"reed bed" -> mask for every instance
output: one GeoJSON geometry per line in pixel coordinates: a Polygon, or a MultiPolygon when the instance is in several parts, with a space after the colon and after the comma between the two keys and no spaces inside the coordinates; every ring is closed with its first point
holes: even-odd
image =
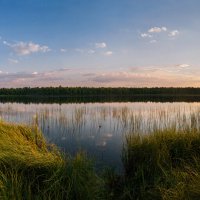
{"type": "Polygon", "coordinates": [[[196,129],[190,129],[186,131],[182,130],[177,131],[177,128],[172,129],[158,130],[151,134],[147,135],[128,134],[126,138],[126,143],[124,146],[122,159],[124,167],[124,188],[123,195],[125,194],[124,199],[135,199],[170,200],[186,200],[200,199],[200,132],[196,129]]]}

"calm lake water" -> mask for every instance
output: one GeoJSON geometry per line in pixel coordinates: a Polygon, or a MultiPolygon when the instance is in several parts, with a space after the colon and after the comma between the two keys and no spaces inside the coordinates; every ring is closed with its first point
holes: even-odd
{"type": "Polygon", "coordinates": [[[121,169],[121,154],[126,134],[130,133],[135,134],[148,134],[157,129],[162,129],[170,127],[174,127],[178,129],[191,128],[200,128],[200,103],[156,103],[148,102],[146,103],[138,102],[132,103],[105,103],[55,104],[34,104],[12,103],[0,103],[0,116],[4,121],[28,124],[38,124],[39,127],[48,141],[57,145],[62,151],[67,152],[73,155],[80,150],[87,152],[88,156],[95,159],[96,165],[99,169],[103,166],[112,166],[117,169],[121,169]]]}

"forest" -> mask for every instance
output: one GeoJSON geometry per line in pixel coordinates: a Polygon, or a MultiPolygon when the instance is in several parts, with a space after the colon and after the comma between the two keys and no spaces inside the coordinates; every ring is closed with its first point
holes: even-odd
{"type": "Polygon", "coordinates": [[[125,97],[140,96],[200,96],[200,88],[195,88],[191,87],[185,88],[177,88],[173,87],[167,88],[163,87],[147,88],[148,87],[142,88],[134,88],[120,87],[116,88],[108,87],[109,88],[103,87],[98,88],[90,87],[64,87],[60,86],[58,87],[39,87],[9,88],[0,88],[0,96],[50,96],[55,97],[53,96],[66,97],[118,97],[116,98],[127,96],[125,97]]]}

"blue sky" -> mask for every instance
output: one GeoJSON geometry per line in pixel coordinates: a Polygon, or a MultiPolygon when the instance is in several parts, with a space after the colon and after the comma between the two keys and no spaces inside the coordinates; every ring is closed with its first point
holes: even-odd
{"type": "Polygon", "coordinates": [[[200,42],[200,14],[199,10],[200,4],[200,0],[79,0],[22,0],[18,1],[14,0],[0,0],[0,87],[49,86],[56,86],[60,85],[67,86],[126,86],[141,87],[145,86],[149,87],[156,86],[200,86],[200,70],[199,66],[200,60],[199,54],[200,50],[199,46],[200,42]]]}

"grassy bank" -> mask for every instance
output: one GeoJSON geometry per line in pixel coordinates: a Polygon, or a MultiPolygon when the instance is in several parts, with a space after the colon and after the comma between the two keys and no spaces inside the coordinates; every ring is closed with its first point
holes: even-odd
{"type": "Polygon", "coordinates": [[[129,135],[127,138],[127,143],[124,148],[123,155],[123,159],[125,174],[124,176],[125,180],[125,185],[124,194],[126,193],[126,199],[154,199],[173,200],[200,199],[200,133],[195,130],[177,131],[174,129],[169,129],[171,130],[157,131],[150,135],[145,136],[129,135]]]}
{"type": "Polygon", "coordinates": [[[122,158],[124,166],[124,174],[117,174],[112,170],[106,170],[101,175],[97,175],[90,160],[88,160],[84,154],[79,154],[75,157],[63,156],[54,145],[48,145],[36,127],[31,128],[26,126],[9,124],[0,121],[0,199],[5,200],[31,200],[40,199],[44,200],[49,199],[86,200],[105,199],[110,200],[114,199],[125,200],[133,199],[144,200],[187,200],[200,199],[200,134],[196,129],[184,131],[177,131],[173,129],[157,131],[149,135],[144,135],[140,136],[133,134],[128,135],[122,154],[122,158]]]}
{"type": "Polygon", "coordinates": [[[98,192],[101,185],[101,181],[96,175],[93,169],[92,163],[86,159],[86,156],[82,154],[78,154],[75,158],[63,157],[54,146],[49,146],[36,128],[30,128],[25,126],[8,124],[0,121],[0,200],[47,199],[99,199],[100,195],[98,192]]]}

